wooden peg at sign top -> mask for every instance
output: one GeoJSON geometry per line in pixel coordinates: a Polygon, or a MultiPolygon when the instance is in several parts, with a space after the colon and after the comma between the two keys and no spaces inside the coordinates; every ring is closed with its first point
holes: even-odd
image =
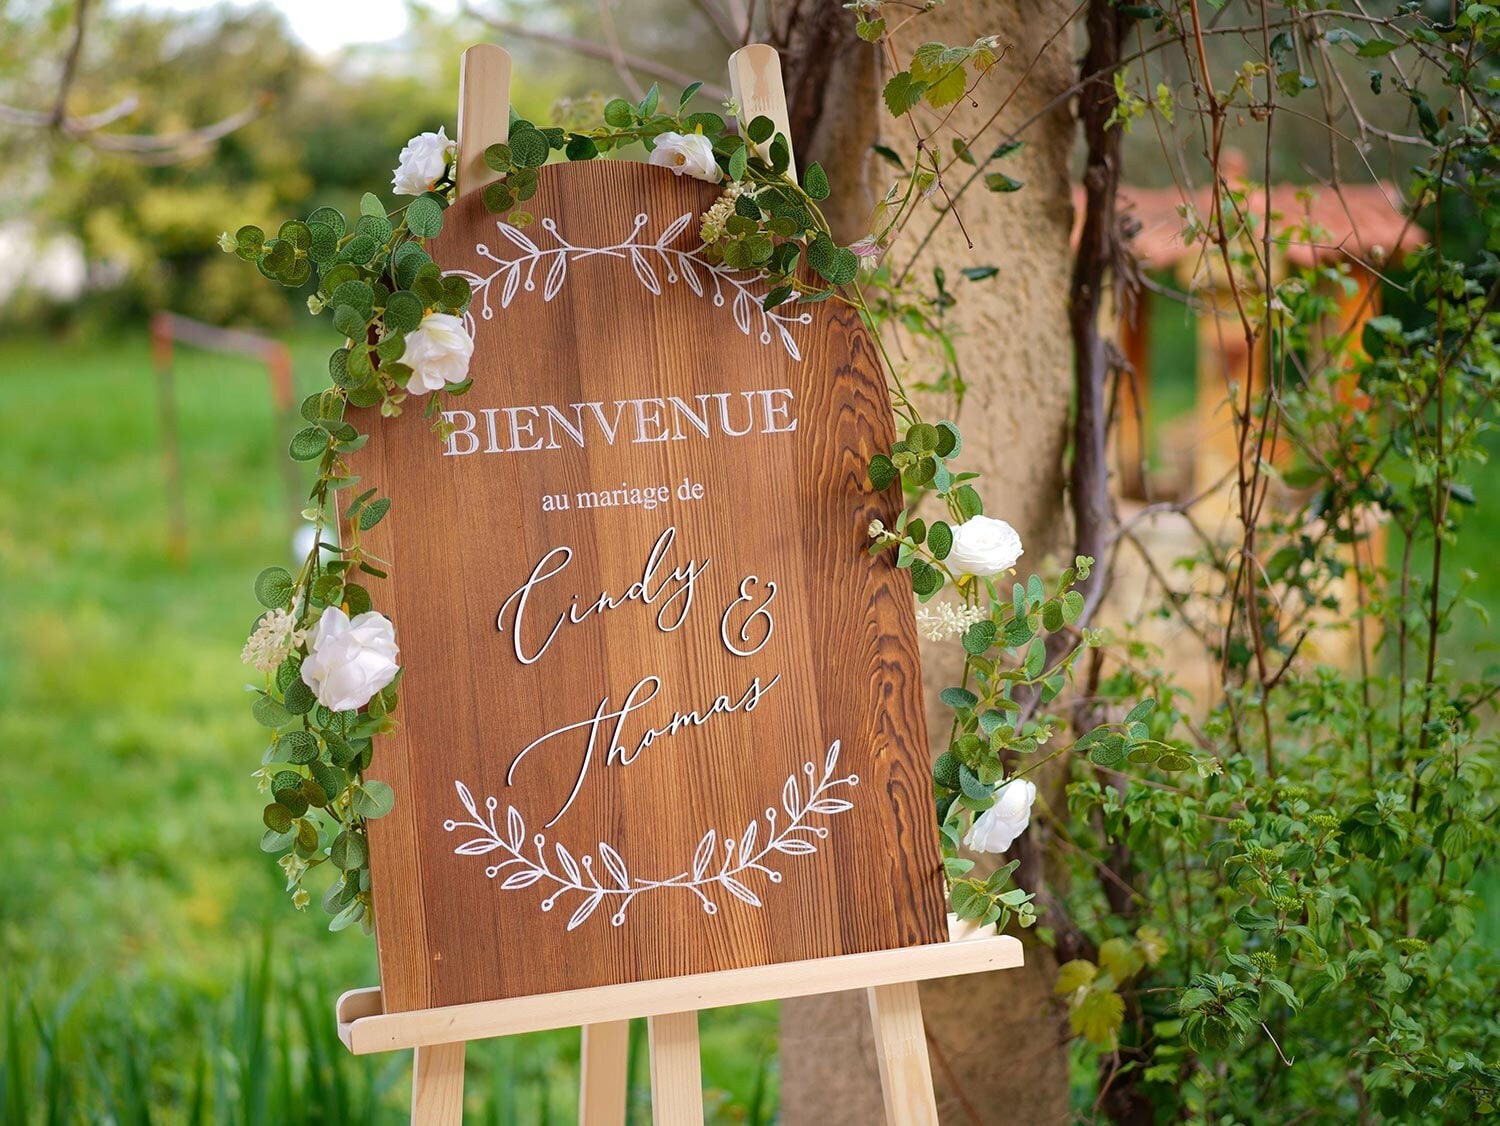
{"type": "MultiPolygon", "coordinates": [[[[777,132],[786,137],[789,155],[788,175],[796,179],[796,165],[789,123],[789,117],[778,51],[766,44],[750,44],[735,51],[728,60],[731,95],[739,107],[742,128],[758,115],[771,118],[777,132]]],[[[757,146],[756,152],[765,158],[769,150],[769,143],[757,146]]]]}
{"type": "Polygon", "coordinates": [[[469,47],[463,54],[461,65],[457,138],[458,153],[457,174],[457,191],[460,196],[479,190],[500,176],[485,163],[484,151],[488,146],[508,140],[512,59],[502,47],[483,44],[469,47]]]}

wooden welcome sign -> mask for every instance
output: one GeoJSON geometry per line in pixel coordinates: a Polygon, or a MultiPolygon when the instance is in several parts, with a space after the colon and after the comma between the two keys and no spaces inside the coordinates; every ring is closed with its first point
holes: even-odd
{"type": "Polygon", "coordinates": [[[875,494],[864,473],[870,455],[893,442],[890,404],[864,326],[838,302],[764,312],[759,278],[704,261],[696,227],[719,189],[645,164],[598,161],[546,169],[524,230],[488,213],[474,192],[452,207],[430,253],[472,285],[473,387],[446,416],[458,429],[441,445],[418,409],[375,427],[360,470],[404,515],[373,551],[393,564],[383,601],[398,624],[404,666],[402,728],[379,746],[375,768],[397,793],[396,812],[370,826],[380,965],[388,1007],[421,1008],[928,943],[947,937],[941,867],[933,826],[912,600],[902,574],[864,551],[870,520],[894,521],[893,496],[875,494]]]}
{"type": "MultiPolygon", "coordinates": [[[[582,1123],[623,1123],[628,1018],[650,1021],[654,1122],[702,1123],[695,1009],[848,988],[868,988],[890,1123],[937,1123],[915,981],[1020,965],[1019,943],[988,930],[952,935],[932,811],[912,597],[904,575],[864,550],[871,520],[894,521],[897,498],[870,488],[867,460],[893,442],[891,406],[866,328],[839,302],[763,310],[764,280],[704,260],[697,224],[721,189],[640,163],[596,161],[545,168],[524,229],[486,212],[476,190],[484,145],[503,138],[510,62],[496,47],[466,53],[459,158],[461,195],[429,250],[444,270],[470,280],[473,388],[447,411],[454,433],[439,443],[419,409],[371,425],[357,471],[402,513],[368,532],[367,548],[392,566],[378,600],[398,625],[403,673],[400,728],[379,742],[372,770],[395,789],[395,811],[369,825],[381,986],[339,999],[340,1037],[357,1053],[416,1047],[413,1120],[448,1123],[461,1119],[464,1040],[583,1024],[582,1123]]],[[[756,45],[730,60],[736,96],[749,111],[786,118],[775,52],[756,45]]]]}

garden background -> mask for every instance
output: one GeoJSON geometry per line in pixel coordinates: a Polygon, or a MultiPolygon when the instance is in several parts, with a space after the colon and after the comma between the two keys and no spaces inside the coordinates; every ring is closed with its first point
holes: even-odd
{"type": "MultiPolygon", "coordinates": [[[[351,1059],[334,1036],[331,1002],[337,990],[375,981],[373,945],[355,933],[327,934],[318,915],[291,917],[276,867],[256,850],[260,800],[250,779],[264,742],[244,710],[239,646],[255,613],[248,582],[266,562],[290,561],[296,516],[283,487],[282,459],[292,423],[274,412],[262,364],[181,347],[174,372],[186,521],[186,559],[171,562],[162,429],[146,319],[159,309],[272,332],[290,344],[299,394],[320,387],[328,347],[295,328],[299,308],[214,245],[223,228],[276,222],[322,202],[346,206],[387,178],[405,138],[452,121],[460,49],[496,32],[457,12],[414,6],[399,40],[312,50],[273,8],[240,6],[183,13],[144,3],[97,10],[78,100],[102,106],[126,90],[141,100],[130,127],[160,134],[228,118],[255,102],[256,119],[187,157],[157,164],[121,158],[0,120],[0,247],[10,275],[34,260],[47,268],[18,286],[0,278],[0,951],[0,1120],[277,1123],[403,1120],[410,1084],[406,1057],[351,1059]]],[[[567,1122],[575,1115],[577,1034],[559,1032],[490,1043],[470,1049],[469,1108],[476,1122],[567,1122]]],[[[776,1008],[762,1005],[704,1016],[705,1073],[713,1122],[771,1122],[778,1090],[776,1008]]],[[[66,58],[72,4],[0,5],[0,102],[24,102],[66,58]]],[[[616,72],[571,50],[500,36],[517,56],[516,108],[542,122],[558,100],[615,93],[616,72]]],[[[1161,300],[1153,304],[1153,407],[1157,434],[1192,409],[1196,344],[1188,311],[1161,300]]],[[[632,20],[627,48],[682,73],[717,78],[724,55],[691,4],[674,17],[632,20]]],[[[1500,608],[1500,574],[1490,565],[1500,520],[1484,504],[1474,508],[1454,566],[1475,571],[1474,601],[1500,608]]],[[[565,37],[592,5],[512,6],[504,16],[565,37]]],[[[1487,626],[1476,616],[1463,626],[1475,678],[1495,661],[1487,626]]],[[[1500,877],[1490,872],[1480,948],[1500,944],[1500,877]]],[[[634,1114],[646,1107],[644,1041],[638,1028],[632,1058],[634,1114]]],[[[1495,496],[1500,469],[1483,468],[1475,494],[1495,496]]]]}

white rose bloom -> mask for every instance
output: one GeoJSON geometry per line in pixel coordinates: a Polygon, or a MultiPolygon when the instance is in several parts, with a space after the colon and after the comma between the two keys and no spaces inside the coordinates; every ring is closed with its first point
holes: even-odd
{"type": "Polygon", "coordinates": [[[450,314],[434,313],[426,315],[420,325],[405,337],[405,349],[399,361],[414,369],[406,388],[410,394],[419,395],[442,389],[446,384],[462,382],[467,376],[474,345],[461,318],[450,314]]]}
{"type": "Polygon", "coordinates": [[[456,142],[446,137],[442,127],[436,133],[424,132],[412,138],[400,152],[398,166],[393,173],[393,193],[400,195],[418,196],[431,189],[437,180],[443,177],[450,161],[456,152],[456,142]]]}
{"type": "Polygon", "coordinates": [[[944,562],[955,575],[993,576],[1013,568],[1023,553],[1022,541],[1015,529],[1004,521],[977,514],[953,529],[953,544],[944,562]]]}
{"type": "Polygon", "coordinates": [[[655,147],[649,157],[649,164],[670,168],[677,176],[686,174],[711,183],[719,182],[722,174],[715,161],[711,141],[702,134],[683,134],[668,131],[655,137],[655,147]]]}
{"type": "Polygon", "coordinates": [[[351,620],[338,606],[325,608],[308,642],[309,655],[301,667],[301,679],[314,693],[319,703],[336,712],[361,708],[377,693],[390,684],[400,669],[392,622],[373,610],[360,614],[351,620]]]}
{"type": "Polygon", "coordinates": [[[1036,785],[1025,778],[1016,778],[1006,783],[997,790],[995,804],[976,818],[964,841],[965,846],[974,851],[992,853],[1004,853],[1027,828],[1036,794],[1036,785]]]}

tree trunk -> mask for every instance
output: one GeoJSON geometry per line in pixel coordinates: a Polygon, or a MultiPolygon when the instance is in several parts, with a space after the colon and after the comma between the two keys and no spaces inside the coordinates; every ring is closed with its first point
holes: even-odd
{"type": "MultiPolygon", "coordinates": [[[[911,275],[925,278],[941,263],[959,300],[951,312],[959,360],[969,391],[958,417],[965,439],[963,467],[980,472],[989,514],[1008,520],[1021,532],[1031,567],[1071,541],[1061,502],[1073,374],[1069,319],[1071,201],[1069,167],[1074,122],[1064,101],[1021,133],[1026,146],[998,166],[1025,185],[1019,193],[991,194],[976,185],[962,196],[957,209],[975,245],[971,251],[951,216],[931,240],[911,275]],[[969,265],[999,267],[999,276],[973,283],[958,273],[969,265]]],[[[1031,944],[1025,970],[925,984],[921,993],[943,1122],[988,1123],[998,1119],[1028,1123],[1064,1122],[1068,1116],[1067,1028],[1050,996],[1057,966],[1049,949],[1031,944]]],[[[783,0],[770,6],[772,39],[784,51],[794,144],[802,161],[821,160],[836,183],[830,219],[846,241],[867,233],[873,207],[889,186],[892,171],[870,148],[883,139],[900,151],[910,149],[908,126],[885,115],[879,95],[886,76],[874,48],[854,37],[852,15],[832,0],[783,0]]],[[[980,109],[961,104],[951,121],[981,157],[1060,96],[1075,80],[1069,31],[1053,37],[1074,11],[1060,0],[955,0],[911,22],[902,58],[923,41],[966,43],[993,33],[1010,49],[975,93],[980,109]],[[1020,83],[997,123],[979,136],[976,130],[1020,83]]],[[[782,1121],[789,1126],[863,1126],[883,1119],[864,995],[840,994],[782,1004],[782,1121]]],[[[941,743],[948,729],[935,694],[956,679],[962,654],[952,642],[923,651],[933,744],[941,743]]],[[[1038,886],[1041,828],[1035,821],[1023,865],[1038,886]]],[[[894,255],[902,265],[917,240],[908,237],[894,255]]],[[[907,233],[921,235],[927,223],[919,219],[907,233]]],[[[1062,794],[1046,795],[1058,809],[1062,794]]]]}

